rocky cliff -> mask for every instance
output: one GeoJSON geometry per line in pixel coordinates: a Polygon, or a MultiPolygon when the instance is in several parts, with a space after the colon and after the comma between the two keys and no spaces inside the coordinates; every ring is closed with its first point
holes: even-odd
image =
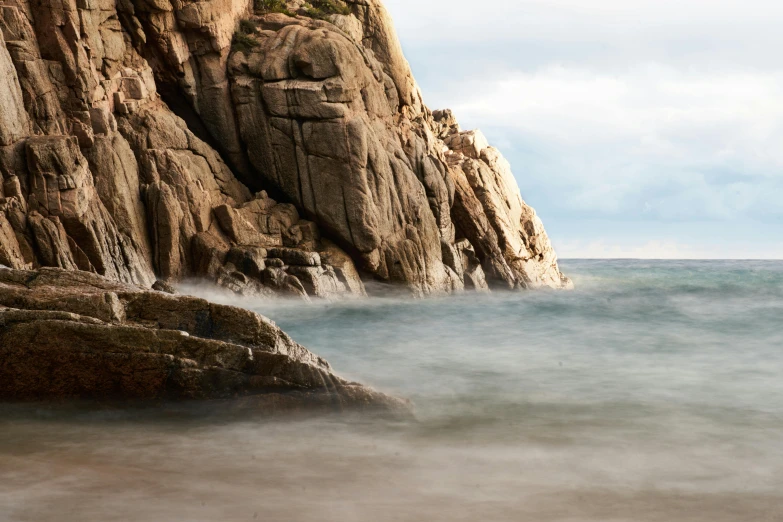
{"type": "Polygon", "coordinates": [[[206,277],[236,291],[326,297],[365,294],[364,281],[372,280],[403,285],[420,295],[473,289],[555,287],[568,286],[538,216],[521,198],[508,164],[479,132],[462,132],[450,111],[430,111],[423,102],[388,15],[379,0],[248,1],[241,0],[0,0],[0,264],[22,271],[47,267],[91,272],[120,283],[149,287],[154,281],[206,277]]]}

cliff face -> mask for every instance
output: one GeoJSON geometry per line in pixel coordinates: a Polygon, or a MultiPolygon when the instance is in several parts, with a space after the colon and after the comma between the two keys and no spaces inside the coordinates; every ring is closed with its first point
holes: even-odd
{"type": "Polygon", "coordinates": [[[423,102],[386,11],[378,0],[315,1],[316,8],[300,2],[225,0],[0,0],[0,264],[19,269],[50,267],[94,272],[116,281],[149,287],[158,278],[174,281],[201,275],[237,291],[318,296],[363,295],[363,278],[405,285],[418,295],[465,289],[559,287],[571,284],[558,270],[555,254],[535,212],[523,202],[507,162],[478,132],[462,132],[450,111],[431,112],[423,102]]]}

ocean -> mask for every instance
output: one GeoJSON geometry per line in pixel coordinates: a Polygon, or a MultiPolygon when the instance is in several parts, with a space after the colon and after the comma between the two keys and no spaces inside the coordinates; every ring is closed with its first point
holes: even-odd
{"type": "Polygon", "coordinates": [[[192,289],[217,300],[249,307],[273,319],[296,340],[330,361],[338,374],[414,401],[416,419],[405,421],[353,416],[286,417],[277,419],[163,411],[63,411],[40,406],[0,407],[0,521],[63,522],[330,521],[689,522],[783,521],[783,261],[729,261],[564,260],[560,267],[575,280],[576,290],[481,294],[414,300],[392,297],[342,302],[244,301],[200,288],[192,289]]]}

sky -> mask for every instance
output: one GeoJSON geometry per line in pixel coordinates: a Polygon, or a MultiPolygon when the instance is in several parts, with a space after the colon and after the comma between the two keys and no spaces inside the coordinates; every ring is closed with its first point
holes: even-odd
{"type": "Polygon", "coordinates": [[[460,0],[384,0],[395,22],[403,47],[430,109],[452,108],[464,129],[479,128],[510,161],[524,199],[539,212],[560,257],[727,258],[783,259],[783,3],[764,0],[495,0],[488,2],[460,0]]]}

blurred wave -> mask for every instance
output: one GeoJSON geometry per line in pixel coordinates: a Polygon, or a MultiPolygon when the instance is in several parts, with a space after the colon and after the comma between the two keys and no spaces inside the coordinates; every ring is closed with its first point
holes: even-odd
{"type": "Polygon", "coordinates": [[[562,269],[576,282],[576,291],[476,295],[410,300],[396,296],[344,302],[245,300],[194,284],[186,288],[211,299],[246,306],[272,318],[299,342],[325,356],[342,375],[415,400],[418,421],[394,424],[374,418],[261,419],[219,419],[161,411],[98,413],[0,409],[0,520],[117,521],[285,520],[398,521],[698,521],[783,520],[783,262],[743,261],[609,261],[565,260],[562,269]]]}

